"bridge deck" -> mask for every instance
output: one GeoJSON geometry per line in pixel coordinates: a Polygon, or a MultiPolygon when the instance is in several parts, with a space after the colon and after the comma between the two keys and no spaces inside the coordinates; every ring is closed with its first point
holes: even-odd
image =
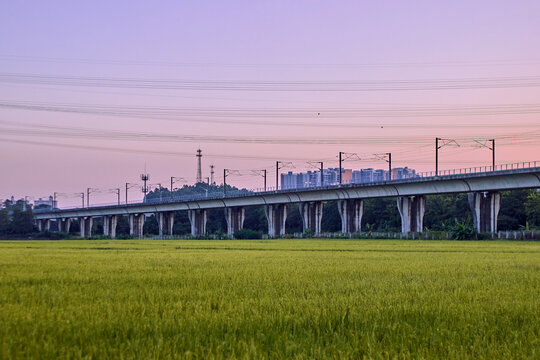
{"type": "Polygon", "coordinates": [[[327,201],[343,199],[362,199],[371,198],[471,192],[488,191],[499,191],[532,188],[540,188],[540,167],[477,173],[449,175],[396,180],[372,183],[337,185],[299,189],[274,190],[263,192],[250,192],[222,194],[213,194],[177,199],[154,200],[141,203],[100,206],[86,208],[34,210],[35,219],[72,218],[76,217],[150,213],[166,211],[177,211],[195,209],[205,209],[274,204],[300,203],[314,201],[327,201]]]}

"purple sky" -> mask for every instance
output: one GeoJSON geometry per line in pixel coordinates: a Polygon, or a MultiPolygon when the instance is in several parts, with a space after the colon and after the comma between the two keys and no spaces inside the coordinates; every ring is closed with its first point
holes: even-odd
{"type": "MultiPolygon", "coordinates": [[[[4,1],[0,5],[0,164],[2,170],[0,198],[29,196],[35,198],[48,196],[54,192],[69,193],[85,191],[87,187],[106,189],[121,187],[127,182],[136,182],[145,165],[154,183],[169,184],[170,176],[181,176],[193,183],[196,170],[195,149],[203,149],[203,176],[208,176],[210,163],[216,166],[216,182],[222,182],[223,168],[240,169],[244,176],[232,176],[227,183],[242,187],[259,187],[263,180],[249,175],[251,169],[268,168],[270,181],[275,160],[294,159],[294,172],[310,169],[306,161],[325,160],[325,167],[336,167],[338,151],[356,153],[366,160],[344,163],[346,168],[385,167],[385,162],[371,160],[373,153],[392,152],[395,166],[409,166],[421,171],[433,171],[434,137],[455,138],[462,147],[441,149],[441,169],[490,165],[490,150],[473,147],[474,139],[497,138],[497,163],[540,160],[540,1],[365,1],[271,1],[89,1],[4,1]],[[165,79],[175,86],[190,80],[203,86],[203,90],[159,88],[165,79]],[[205,81],[223,81],[232,86],[248,83],[248,90],[210,89],[205,81]],[[89,84],[85,79],[97,77],[110,81],[117,78],[131,79],[117,86],[89,84]],[[55,81],[74,76],[75,85],[52,83],[24,75],[48,75],[55,81]],[[278,143],[285,139],[310,139],[313,144],[278,143]],[[434,83],[444,88],[436,90],[409,89],[434,83]],[[80,108],[93,110],[114,107],[115,111],[93,114],[80,108]],[[343,81],[367,87],[362,91],[349,91],[351,86],[343,81]],[[147,111],[172,110],[174,115],[161,116],[147,111]],[[247,143],[243,140],[264,138],[268,144],[247,143]],[[213,142],[207,138],[217,136],[236,141],[213,142]],[[267,82],[275,82],[279,91],[269,91],[267,82]],[[385,82],[390,81],[389,89],[374,91],[385,82]],[[451,80],[462,84],[456,89],[448,89],[451,80]],[[317,143],[317,139],[334,139],[332,144],[317,143]],[[291,91],[290,82],[297,82],[300,90],[291,91]],[[21,104],[43,110],[21,110],[21,104]],[[140,88],[143,80],[150,80],[152,85],[140,88]],[[319,91],[326,85],[339,91],[319,91]],[[185,139],[188,135],[203,137],[192,141],[185,139]],[[178,136],[180,140],[170,141],[166,135],[178,136]],[[254,92],[253,82],[264,89],[254,92]],[[471,90],[469,83],[483,86],[471,90]],[[491,86],[502,81],[508,86],[491,86]]],[[[114,202],[114,194],[95,194],[92,203],[114,202]]],[[[78,201],[68,196],[60,199],[61,205],[78,201]]],[[[130,198],[141,198],[135,188],[130,198]]]]}

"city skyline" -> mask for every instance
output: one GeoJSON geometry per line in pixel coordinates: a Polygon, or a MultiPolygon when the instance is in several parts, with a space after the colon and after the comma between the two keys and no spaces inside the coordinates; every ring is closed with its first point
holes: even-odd
{"type": "MultiPolygon", "coordinates": [[[[203,149],[202,178],[209,176],[211,164],[215,165],[215,183],[223,183],[223,169],[239,170],[242,176],[231,175],[226,183],[242,188],[262,188],[261,176],[251,170],[267,169],[269,180],[275,177],[275,161],[292,162],[292,172],[314,169],[310,162],[323,161],[328,168],[337,168],[339,151],[357,155],[343,162],[346,168],[385,168],[386,163],[373,154],[392,153],[393,167],[409,167],[421,172],[435,170],[435,137],[457,140],[439,151],[440,170],[492,165],[488,139],[497,139],[497,164],[540,160],[540,103],[540,48],[538,44],[540,5],[534,1],[482,1],[442,4],[419,1],[414,6],[393,0],[364,5],[351,0],[333,4],[315,1],[256,3],[237,1],[219,4],[213,2],[148,4],[144,2],[75,4],[67,1],[32,3],[2,3],[0,34],[3,46],[0,56],[0,165],[4,171],[0,198],[47,198],[55,192],[75,194],[90,188],[111,189],[137,182],[146,165],[152,184],[168,185],[170,176],[196,182],[196,149],[203,149]]],[[[116,194],[95,193],[96,203],[114,202],[116,194]]],[[[77,197],[58,201],[80,203],[77,197]]]]}

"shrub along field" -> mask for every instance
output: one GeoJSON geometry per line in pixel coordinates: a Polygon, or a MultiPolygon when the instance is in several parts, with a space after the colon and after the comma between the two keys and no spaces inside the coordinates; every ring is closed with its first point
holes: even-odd
{"type": "Polygon", "coordinates": [[[360,358],[540,358],[540,243],[487,241],[483,242],[364,240],[129,241],[81,241],[0,241],[0,358],[360,358]]]}

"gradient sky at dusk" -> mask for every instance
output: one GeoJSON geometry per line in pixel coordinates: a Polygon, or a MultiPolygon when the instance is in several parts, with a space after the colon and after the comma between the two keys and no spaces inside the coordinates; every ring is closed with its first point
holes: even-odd
{"type": "MultiPolygon", "coordinates": [[[[223,182],[223,168],[242,170],[243,176],[232,176],[227,182],[238,187],[261,187],[262,178],[249,175],[251,169],[269,169],[269,184],[273,184],[275,160],[291,160],[295,171],[310,169],[306,161],[325,161],[325,167],[336,167],[338,151],[356,153],[365,160],[344,162],[344,168],[386,167],[385,162],[374,160],[372,154],[392,152],[394,166],[408,166],[424,172],[434,170],[434,137],[454,139],[462,146],[441,148],[441,169],[490,165],[491,155],[488,149],[475,147],[473,139],[497,139],[497,163],[540,160],[540,1],[532,1],[275,1],[198,1],[5,1],[0,4],[0,164],[2,170],[0,198],[45,197],[55,192],[70,193],[86,191],[87,187],[106,189],[123,187],[126,182],[135,183],[146,166],[152,182],[168,187],[170,176],[184,177],[192,184],[196,173],[195,150],[203,149],[203,176],[209,176],[209,164],[216,164],[216,182],[223,182]],[[190,80],[202,89],[181,89],[190,80]],[[433,83],[442,89],[421,89],[433,83]],[[223,142],[210,141],[209,137],[223,137],[223,142]],[[230,89],[243,84],[248,90],[230,89]],[[310,144],[293,143],[306,138],[310,144]],[[216,90],[213,84],[227,84],[216,90]],[[361,84],[366,89],[350,88],[361,84]]],[[[93,196],[93,203],[114,202],[115,195],[104,192],[93,196]]],[[[60,198],[60,205],[78,201],[74,197],[60,198]]],[[[134,189],[131,198],[142,196],[134,189]]]]}

